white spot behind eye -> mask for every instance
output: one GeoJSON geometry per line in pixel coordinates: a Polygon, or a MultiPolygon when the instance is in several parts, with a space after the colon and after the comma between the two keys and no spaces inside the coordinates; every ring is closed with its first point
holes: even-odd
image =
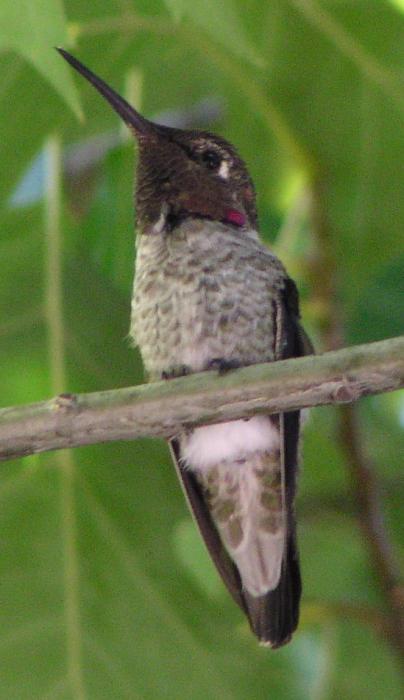
{"type": "Polygon", "coordinates": [[[224,179],[228,179],[230,170],[228,161],[224,159],[223,159],[219,168],[218,173],[219,176],[224,179]]]}

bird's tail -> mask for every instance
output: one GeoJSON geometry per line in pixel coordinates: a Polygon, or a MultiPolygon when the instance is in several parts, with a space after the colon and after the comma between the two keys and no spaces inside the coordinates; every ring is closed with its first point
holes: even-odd
{"type": "Polygon", "coordinates": [[[254,597],[246,591],[242,591],[248,618],[252,630],[262,644],[275,648],[279,647],[288,642],[297,626],[299,611],[299,602],[301,594],[301,583],[299,562],[295,536],[294,532],[288,536],[287,551],[283,561],[281,574],[279,582],[275,589],[262,596],[254,597]]]}

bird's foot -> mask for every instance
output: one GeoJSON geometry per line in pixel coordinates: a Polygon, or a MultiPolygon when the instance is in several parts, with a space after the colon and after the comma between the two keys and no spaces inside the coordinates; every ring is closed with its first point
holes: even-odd
{"type": "Polygon", "coordinates": [[[208,362],[206,369],[209,370],[217,370],[219,375],[223,375],[232,370],[236,369],[240,367],[240,363],[236,360],[228,360],[224,358],[214,358],[208,362]]]}
{"type": "Polygon", "coordinates": [[[175,365],[166,370],[161,373],[161,378],[164,380],[168,380],[177,378],[182,377],[188,375],[192,373],[192,368],[188,365],[175,365]]]}

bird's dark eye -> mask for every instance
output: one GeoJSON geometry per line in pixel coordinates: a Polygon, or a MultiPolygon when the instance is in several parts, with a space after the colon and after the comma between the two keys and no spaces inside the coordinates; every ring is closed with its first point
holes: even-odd
{"type": "Polygon", "coordinates": [[[216,151],[210,150],[205,150],[201,155],[201,159],[203,163],[208,169],[213,170],[217,170],[220,166],[222,162],[222,158],[216,151]]]}

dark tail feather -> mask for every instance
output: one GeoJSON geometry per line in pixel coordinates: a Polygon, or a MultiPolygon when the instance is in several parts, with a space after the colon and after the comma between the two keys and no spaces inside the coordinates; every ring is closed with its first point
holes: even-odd
{"type": "Polygon", "coordinates": [[[283,414],[284,453],[287,517],[288,521],[288,532],[286,548],[286,554],[283,561],[281,575],[277,588],[261,597],[254,597],[243,590],[243,596],[246,609],[252,631],[258,638],[260,642],[275,649],[289,642],[298,624],[300,599],[301,595],[301,581],[298,552],[296,540],[296,529],[294,512],[293,508],[296,486],[298,455],[297,456],[299,429],[299,411],[283,414]]]}
{"type": "Polygon", "coordinates": [[[279,647],[288,642],[298,623],[299,611],[299,604],[301,592],[301,582],[297,548],[296,549],[295,537],[291,535],[288,540],[287,556],[284,562],[281,577],[277,588],[264,596],[258,597],[252,596],[245,591],[243,593],[251,629],[261,642],[275,648],[279,647]]]}

